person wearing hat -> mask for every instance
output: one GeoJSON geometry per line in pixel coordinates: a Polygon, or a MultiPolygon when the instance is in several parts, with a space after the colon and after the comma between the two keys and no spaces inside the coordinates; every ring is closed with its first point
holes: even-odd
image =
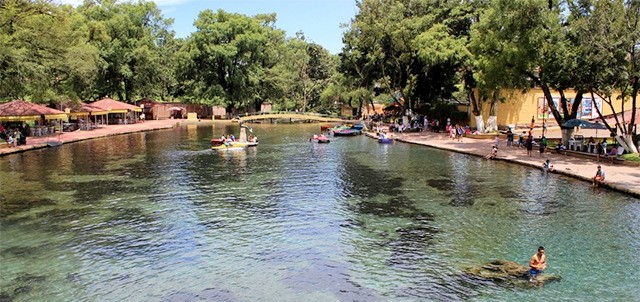
{"type": "Polygon", "coordinates": [[[598,165],[596,174],[593,178],[593,186],[597,186],[597,185],[605,180],[605,173],[602,169],[600,165],[598,165]]]}

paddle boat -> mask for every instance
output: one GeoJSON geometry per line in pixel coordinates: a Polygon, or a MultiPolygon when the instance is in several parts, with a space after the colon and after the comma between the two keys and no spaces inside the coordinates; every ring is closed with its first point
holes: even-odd
{"type": "Polygon", "coordinates": [[[211,149],[213,150],[224,151],[243,150],[247,148],[247,146],[241,144],[235,145],[230,142],[225,141],[219,138],[215,138],[211,140],[211,149]]]}
{"type": "Polygon", "coordinates": [[[378,137],[378,142],[382,144],[390,144],[394,142],[394,139],[390,137],[387,136],[386,133],[380,133],[380,135],[378,137]]]}
{"type": "Polygon", "coordinates": [[[313,137],[308,140],[319,143],[330,143],[330,139],[324,135],[314,135],[313,137]]]}
{"type": "Polygon", "coordinates": [[[249,147],[257,147],[258,143],[257,137],[253,136],[254,135],[247,136],[247,129],[249,129],[249,132],[253,132],[251,128],[241,125],[239,138],[236,140],[232,136],[225,139],[224,136],[219,138],[215,138],[211,139],[211,145],[212,149],[222,150],[239,149],[243,149],[249,147]]]}
{"type": "Polygon", "coordinates": [[[352,126],[343,125],[331,128],[330,129],[334,136],[353,136],[362,134],[363,125],[354,125],[352,126]]]}
{"type": "Polygon", "coordinates": [[[378,142],[381,144],[391,144],[395,141],[391,138],[385,137],[384,138],[380,137],[382,138],[378,138],[378,142]]]}
{"type": "Polygon", "coordinates": [[[329,130],[334,127],[336,126],[332,124],[325,124],[320,126],[321,132],[324,132],[329,130]]]}
{"type": "Polygon", "coordinates": [[[232,142],[232,145],[237,146],[235,145],[239,146],[254,147],[258,145],[258,141],[256,136],[252,135],[247,136],[247,128],[249,132],[253,133],[253,130],[247,126],[243,125],[241,125],[240,130],[240,135],[238,141],[232,142]]]}

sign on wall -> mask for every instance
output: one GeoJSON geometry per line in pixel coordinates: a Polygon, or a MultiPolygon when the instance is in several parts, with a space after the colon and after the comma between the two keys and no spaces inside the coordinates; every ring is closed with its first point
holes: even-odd
{"type": "MultiPolygon", "coordinates": [[[[602,112],[602,100],[599,98],[595,98],[595,101],[588,97],[582,99],[577,112],[577,118],[583,118],[587,119],[599,117],[594,107],[595,105],[602,112]]],[[[539,119],[548,118],[554,118],[553,114],[548,105],[545,97],[539,97],[538,100],[537,112],[537,116],[539,119]]],[[[553,101],[557,109],[562,113],[562,111],[559,107],[559,103],[560,97],[553,96],[553,101]]],[[[571,110],[571,105],[574,99],[568,99],[569,103],[569,110],[571,110]]]]}

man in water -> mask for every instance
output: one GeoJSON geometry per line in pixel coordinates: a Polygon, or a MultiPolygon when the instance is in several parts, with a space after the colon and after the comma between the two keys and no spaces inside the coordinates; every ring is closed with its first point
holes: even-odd
{"type": "Polygon", "coordinates": [[[530,270],[529,272],[531,277],[530,281],[532,281],[538,277],[539,275],[543,273],[544,269],[546,269],[546,258],[545,251],[543,246],[539,246],[541,247],[538,247],[537,253],[532,256],[530,260],[530,270]]]}

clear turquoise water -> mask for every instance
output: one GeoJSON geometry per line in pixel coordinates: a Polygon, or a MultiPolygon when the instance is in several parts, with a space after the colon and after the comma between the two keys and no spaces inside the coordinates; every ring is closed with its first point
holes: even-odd
{"type": "Polygon", "coordinates": [[[238,131],[237,125],[214,124],[112,137],[0,157],[0,301],[470,301],[640,301],[640,200],[614,192],[593,189],[583,182],[521,166],[404,144],[382,145],[365,137],[335,137],[330,144],[313,144],[307,140],[320,125],[253,125],[261,145],[245,152],[220,153],[208,149],[210,137],[238,131]],[[535,288],[521,288],[471,280],[462,274],[462,269],[496,259],[509,259],[525,265],[539,244],[545,246],[549,261],[547,272],[560,275],[563,280],[535,288]]]}

